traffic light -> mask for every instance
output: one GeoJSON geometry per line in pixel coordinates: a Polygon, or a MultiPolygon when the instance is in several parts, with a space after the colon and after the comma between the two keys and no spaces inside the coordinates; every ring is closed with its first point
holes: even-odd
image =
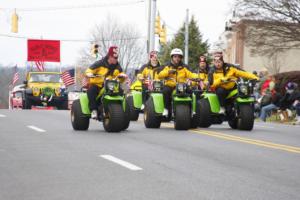
{"type": "Polygon", "coordinates": [[[167,43],[167,32],[165,24],[164,26],[163,24],[159,35],[159,40],[160,44],[166,45],[167,43]]]}
{"type": "Polygon", "coordinates": [[[18,33],[18,20],[19,18],[16,12],[16,9],[12,15],[12,19],[11,17],[12,22],[10,23],[12,23],[11,26],[11,32],[16,33],[18,33]]]}
{"type": "Polygon", "coordinates": [[[93,44],[91,52],[93,56],[97,58],[98,56],[98,51],[99,45],[97,44],[93,44]]]}
{"type": "Polygon", "coordinates": [[[155,24],[155,34],[158,34],[159,35],[161,31],[160,14],[159,16],[159,13],[156,17],[155,24]]]}

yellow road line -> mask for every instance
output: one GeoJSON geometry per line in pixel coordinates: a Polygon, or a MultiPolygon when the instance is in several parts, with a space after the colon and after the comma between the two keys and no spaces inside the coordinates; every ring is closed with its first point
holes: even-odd
{"type": "MultiPolygon", "coordinates": [[[[281,150],[290,152],[295,153],[299,153],[300,155],[300,148],[292,146],[279,144],[265,141],[252,139],[243,137],[235,136],[218,132],[212,131],[202,130],[196,129],[192,129],[188,131],[198,134],[206,135],[218,138],[227,140],[236,141],[249,144],[266,147],[269,148],[281,150]]],[[[171,125],[165,124],[161,124],[165,127],[174,127],[171,125]]]]}

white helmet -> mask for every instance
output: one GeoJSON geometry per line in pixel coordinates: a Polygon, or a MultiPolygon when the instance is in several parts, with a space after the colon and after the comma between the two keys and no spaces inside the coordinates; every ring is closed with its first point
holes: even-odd
{"type": "Polygon", "coordinates": [[[183,58],[183,53],[181,49],[177,48],[174,49],[173,48],[170,54],[171,58],[173,55],[181,55],[183,58]]]}

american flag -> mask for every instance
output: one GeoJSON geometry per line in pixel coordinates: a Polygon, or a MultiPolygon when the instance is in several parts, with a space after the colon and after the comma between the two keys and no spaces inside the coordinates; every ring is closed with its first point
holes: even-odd
{"type": "Polygon", "coordinates": [[[19,73],[16,65],[15,67],[15,71],[12,81],[12,85],[16,85],[15,84],[19,79],[19,73]]]}
{"type": "Polygon", "coordinates": [[[61,77],[66,87],[70,86],[71,85],[75,84],[75,79],[74,77],[75,73],[75,69],[71,69],[71,70],[64,71],[61,75],[61,77]]]}
{"type": "Polygon", "coordinates": [[[42,61],[35,61],[36,66],[39,71],[44,71],[44,62],[42,61]]]}

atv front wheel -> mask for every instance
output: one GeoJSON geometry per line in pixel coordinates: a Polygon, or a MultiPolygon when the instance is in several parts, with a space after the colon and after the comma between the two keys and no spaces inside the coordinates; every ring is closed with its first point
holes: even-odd
{"type": "Polygon", "coordinates": [[[119,132],[123,130],[124,129],[124,125],[125,113],[123,110],[122,105],[119,103],[112,103],[107,105],[107,109],[106,109],[103,121],[103,126],[106,132],[119,132]]]}
{"type": "Polygon", "coordinates": [[[179,104],[175,106],[175,113],[174,126],[176,130],[188,130],[190,128],[191,124],[191,109],[189,105],[185,104],[179,104]]]}
{"type": "Polygon", "coordinates": [[[243,104],[245,105],[239,105],[239,114],[237,124],[238,129],[243,130],[249,130],[249,131],[253,129],[254,123],[254,110],[252,106],[248,104],[243,104]]]}

